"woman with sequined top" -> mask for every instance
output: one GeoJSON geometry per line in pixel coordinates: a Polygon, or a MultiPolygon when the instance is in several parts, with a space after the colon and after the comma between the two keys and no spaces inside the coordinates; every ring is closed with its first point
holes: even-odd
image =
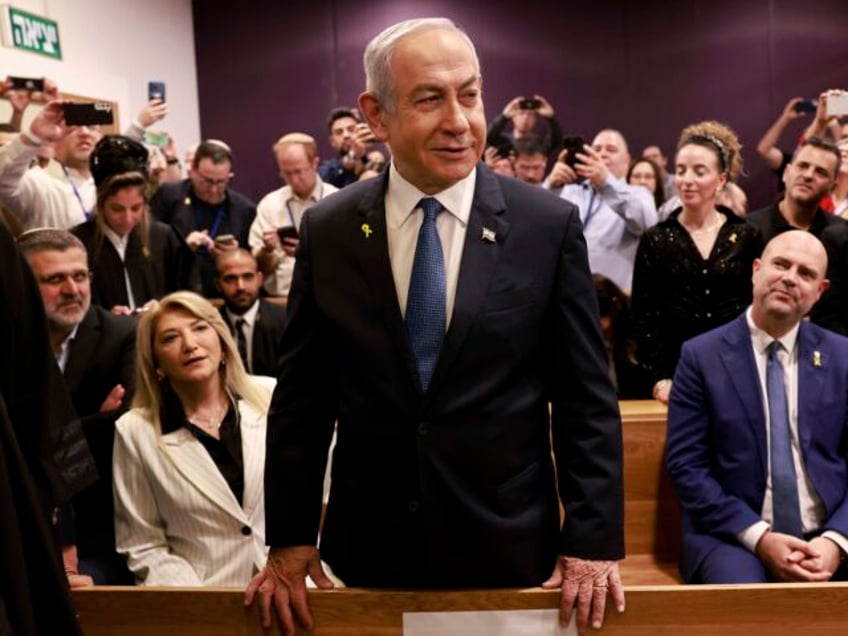
{"type": "Polygon", "coordinates": [[[675,161],[675,181],[682,204],[668,218],[643,234],[636,256],[632,293],[632,304],[637,342],[637,357],[654,381],[653,396],[667,404],[673,374],[684,341],[727,322],[741,313],[751,302],[752,262],[762,252],[763,242],[759,232],[716,201],[726,184],[735,180],[742,170],[741,147],[733,131],[718,122],[708,121],[687,127],[681,134],[675,161]]]}

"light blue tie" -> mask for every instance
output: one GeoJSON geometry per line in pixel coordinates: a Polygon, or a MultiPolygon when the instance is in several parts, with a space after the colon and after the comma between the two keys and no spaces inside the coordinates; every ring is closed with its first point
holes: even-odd
{"type": "Polygon", "coordinates": [[[437,215],[444,209],[434,197],[422,198],[418,205],[424,211],[424,218],[419,231],[410,281],[406,313],[406,329],[416,361],[420,381],[424,392],[428,389],[441,349],[444,338],[446,321],[446,285],[443,252],[436,226],[437,215]]]}
{"type": "Polygon", "coordinates": [[[787,402],[784,371],[777,355],[782,346],[779,341],[773,341],[768,347],[767,370],[767,388],[770,424],[770,446],[773,516],[772,530],[802,538],[802,529],[797,480],[792,452],[791,439],[787,402]]]}

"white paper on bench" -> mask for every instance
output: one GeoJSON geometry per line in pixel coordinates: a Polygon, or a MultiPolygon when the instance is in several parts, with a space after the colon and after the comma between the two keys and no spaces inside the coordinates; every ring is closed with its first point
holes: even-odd
{"type": "Polygon", "coordinates": [[[554,609],[534,610],[462,611],[438,612],[404,612],[403,617],[403,636],[412,636],[574,636],[578,635],[574,615],[567,627],[560,627],[558,620],[558,610],[554,609]]]}

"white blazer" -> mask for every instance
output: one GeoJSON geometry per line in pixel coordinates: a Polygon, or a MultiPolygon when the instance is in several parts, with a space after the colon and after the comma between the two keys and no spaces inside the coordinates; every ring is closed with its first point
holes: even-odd
{"type": "MultiPolygon", "coordinates": [[[[117,420],[113,457],[116,543],[117,551],[126,556],[128,565],[139,584],[151,585],[244,587],[266,562],[264,498],[263,487],[267,414],[258,411],[241,399],[239,407],[244,471],[243,508],[239,503],[205,448],[188,429],[182,428],[161,436],[137,408],[117,420]]],[[[270,378],[254,377],[270,394],[276,382],[270,378]]]]}

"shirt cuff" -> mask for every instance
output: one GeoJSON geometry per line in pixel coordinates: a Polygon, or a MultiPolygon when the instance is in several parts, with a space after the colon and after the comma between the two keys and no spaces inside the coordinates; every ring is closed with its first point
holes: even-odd
{"type": "Polygon", "coordinates": [[[848,540],[842,533],[832,530],[824,531],[821,536],[834,542],[839,547],[842,552],[841,559],[844,559],[848,553],[848,540]]]}
{"type": "Polygon", "coordinates": [[[757,545],[762,536],[770,529],[769,525],[764,521],[759,521],[736,535],[738,539],[750,552],[754,553],[757,545]]]}

